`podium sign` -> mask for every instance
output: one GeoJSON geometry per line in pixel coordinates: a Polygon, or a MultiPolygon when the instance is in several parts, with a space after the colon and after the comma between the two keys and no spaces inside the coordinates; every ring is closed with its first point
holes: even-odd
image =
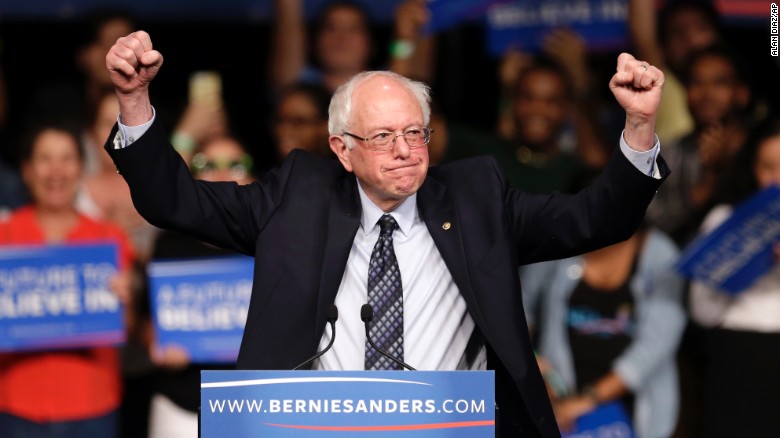
{"type": "Polygon", "coordinates": [[[419,437],[493,437],[495,433],[495,377],[493,371],[201,371],[200,437],[207,438],[231,436],[250,437],[311,437],[374,436],[379,432],[391,432],[392,436],[419,437]]]}

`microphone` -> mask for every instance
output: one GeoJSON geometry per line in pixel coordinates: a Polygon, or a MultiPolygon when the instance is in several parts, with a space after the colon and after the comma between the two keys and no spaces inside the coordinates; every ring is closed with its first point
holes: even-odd
{"type": "Polygon", "coordinates": [[[375,350],[394,362],[407,369],[412,371],[416,371],[416,369],[410,366],[399,359],[392,356],[387,352],[381,349],[374,343],[370,337],[369,332],[369,324],[373,319],[373,313],[374,315],[373,307],[369,304],[364,304],[361,308],[361,320],[364,322],[367,340],[371,347],[375,349],[375,350]]]}
{"type": "Polygon", "coordinates": [[[329,350],[332,346],[335,340],[336,332],[336,328],[335,323],[338,319],[338,310],[336,304],[331,304],[327,310],[327,321],[330,325],[332,334],[330,341],[326,347],[321,351],[317,353],[313,356],[304,362],[300,364],[291,370],[298,370],[310,364],[329,350]]]}

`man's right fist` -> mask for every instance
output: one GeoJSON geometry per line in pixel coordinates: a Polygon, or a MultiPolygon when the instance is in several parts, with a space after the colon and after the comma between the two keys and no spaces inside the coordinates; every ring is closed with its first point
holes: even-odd
{"type": "Polygon", "coordinates": [[[110,74],[113,83],[118,93],[133,94],[146,91],[151,80],[155,77],[163,62],[163,57],[158,51],[153,50],[150,36],[144,31],[137,31],[125,37],[119,38],[106,55],[106,66],[110,74]]]}

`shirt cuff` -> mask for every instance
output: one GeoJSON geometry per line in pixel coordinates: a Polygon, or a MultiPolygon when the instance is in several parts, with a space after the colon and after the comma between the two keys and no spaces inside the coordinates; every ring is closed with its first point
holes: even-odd
{"type": "Polygon", "coordinates": [[[638,170],[647,175],[660,180],[661,175],[656,162],[660,149],[660,142],[656,134],[655,139],[655,144],[650,150],[641,152],[633,149],[626,143],[623,131],[620,138],[620,147],[622,152],[626,157],[638,170]]]}
{"type": "Polygon", "coordinates": [[[152,125],[156,117],[156,112],[153,106],[152,108],[152,118],[146,123],[136,126],[127,126],[122,123],[121,118],[121,112],[117,117],[118,130],[113,141],[114,149],[121,149],[126,147],[133,143],[145,133],[152,125]]]}

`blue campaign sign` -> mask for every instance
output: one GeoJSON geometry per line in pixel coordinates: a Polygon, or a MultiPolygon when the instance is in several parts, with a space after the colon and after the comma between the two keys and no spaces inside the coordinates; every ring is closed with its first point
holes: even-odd
{"type": "Polygon", "coordinates": [[[492,5],[508,1],[506,0],[428,0],[427,5],[430,15],[430,19],[424,30],[425,33],[430,34],[438,32],[467,21],[478,19],[483,17],[486,12],[492,5]]]}
{"type": "Polygon", "coordinates": [[[495,377],[492,371],[201,371],[201,438],[232,436],[251,437],[352,437],[381,436],[469,438],[495,436],[495,377]]]}
{"type": "Polygon", "coordinates": [[[487,42],[489,52],[495,56],[501,56],[509,49],[515,47],[523,51],[533,53],[540,49],[547,33],[552,29],[560,27],[567,27],[578,33],[585,40],[589,51],[612,50],[625,46],[628,41],[627,21],[628,11],[628,0],[516,0],[511,2],[492,6],[487,13],[487,42]]]}
{"type": "Polygon", "coordinates": [[[109,280],[118,273],[118,257],[116,245],[112,243],[64,246],[46,245],[0,246],[0,351],[15,351],[81,347],[118,344],[124,341],[125,335],[122,307],[114,293],[109,288],[109,280]]]}
{"type": "Polygon", "coordinates": [[[697,239],[686,248],[677,263],[677,269],[684,275],[731,294],[738,294],[773,266],[775,262],[773,247],[780,239],[780,187],[770,187],[757,194],[736,208],[732,216],[712,232],[697,239]]]}
{"type": "Polygon", "coordinates": [[[593,411],[578,418],[575,425],[575,430],[571,432],[562,434],[562,438],[598,438],[602,437],[617,438],[633,438],[635,437],[630,418],[627,414],[622,404],[617,401],[601,405],[593,411]]]}
{"type": "Polygon", "coordinates": [[[151,307],[158,348],[176,347],[185,350],[192,362],[203,363],[232,362],[236,360],[247,316],[253,281],[253,258],[242,256],[169,261],[153,261],[148,267],[151,307]]]}

